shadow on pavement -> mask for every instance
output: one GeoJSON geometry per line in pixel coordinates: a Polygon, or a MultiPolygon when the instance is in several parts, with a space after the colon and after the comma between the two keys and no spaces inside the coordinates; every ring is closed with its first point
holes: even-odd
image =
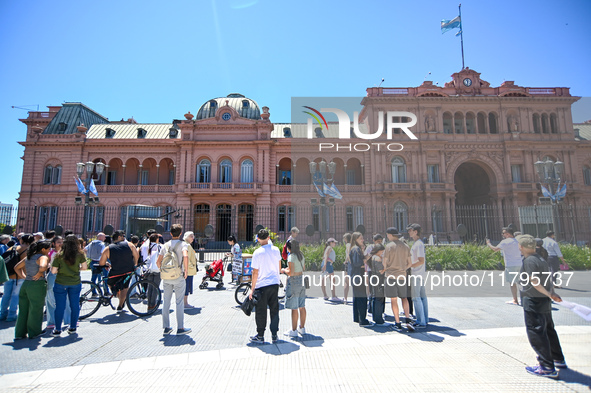
{"type": "Polygon", "coordinates": [[[190,315],[196,315],[201,314],[202,307],[195,307],[193,308],[185,309],[185,314],[190,315]]]}
{"type": "Polygon", "coordinates": [[[44,345],[42,346],[45,347],[61,347],[81,341],[83,338],[78,336],[78,334],[67,335],[65,332],[66,336],[54,337],[48,342],[44,345]]]}
{"type": "Polygon", "coordinates": [[[559,370],[559,380],[563,381],[569,384],[579,384],[591,388],[591,376],[581,373],[575,370],[568,368],[570,369],[559,370]]]}
{"type": "Polygon", "coordinates": [[[192,337],[188,335],[179,335],[172,334],[165,336],[159,340],[166,347],[189,345],[193,346],[196,344],[192,337]]]}
{"type": "Polygon", "coordinates": [[[14,328],[16,321],[10,322],[3,321],[1,322],[0,323],[0,330],[12,328],[14,328]]]}
{"type": "Polygon", "coordinates": [[[1,345],[5,346],[10,346],[15,350],[21,350],[28,349],[29,351],[33,351],[37,349],[41,343],[41,341],[40,343],[41,337],[34,339],[27,339],[27,338],[19,340],[15,340],[12,342],[8,342],[1,345]]]}
{"type": "MultiPolygon", "coordinates": [[[[132,322],[140,318],[127,311],[120,314],[115,313],[107,315],[101,318],[93,319],[89,319],[90,322],[95,322],[101,324],[114,324],[132,322]]],[[[151,315],[153,316],[158,314],[156,313],[151,315]]]]}

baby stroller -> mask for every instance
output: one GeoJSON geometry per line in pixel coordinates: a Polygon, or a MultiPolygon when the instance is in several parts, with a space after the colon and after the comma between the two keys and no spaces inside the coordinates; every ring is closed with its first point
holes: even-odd
{"type": "Polygon", "coordinates": [[[210,264],[206,264],[205,268],[206,272],[200,285],[199,286],[200,289],[205,289],[209,286],[207,281],[213,281],[217,282],[216,289],[220,289],[223,288],[224,268],[224,262],[228,259],[226,258],[222,259],[224,260],[220,259],[215,261],[210,264]]]}

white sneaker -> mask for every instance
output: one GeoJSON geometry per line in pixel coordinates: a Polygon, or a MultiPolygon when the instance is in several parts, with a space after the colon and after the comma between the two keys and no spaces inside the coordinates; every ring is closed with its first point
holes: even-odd
{"type": "Polygon", "coordinates": [[[298,337],[298,332],[295,330],[289,330],[285,332],[284,331],[284,335],[290,337],[298,337]]]}
{"type": "Polygon", "coordinates": [[[303,328],[298,328],[297,331],[301,336],[302,334],[302,336],[306,334],[306,330],[305,327],[301,327],[303,328]]]}
{"type": "Polygon", "coordinates": [[[332,302],[341,302],[343,301],[339,298],[337,297],[333,297],[329,299],[332,302]]]}

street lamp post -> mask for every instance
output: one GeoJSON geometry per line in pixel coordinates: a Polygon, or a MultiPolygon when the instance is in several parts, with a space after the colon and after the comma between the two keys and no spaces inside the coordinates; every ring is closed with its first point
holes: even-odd
{"type": "Polygon", "coordinates": [[[82,238],[86,240],[86,223],[88,219],[89,207],[90,206],[95,203],[98,203],[98,197],[91,200],[89,190],[93,172],[96,165],[96,174],[100,177],[104,170],[105,164],[101,162],[96,163],[89,161],[85,163],[80,162],[76,164],[76,170],[80,179],[86,171],[86,178],[84,182],[85,194],[84,207],[84,211],[82,229],[82,238]]]}
{"type": "Polygon", "coordinates": [[[324,231],[328,234],[329,220],[330,220],[328,207],[336,205],[335,204],[334,198],[328,198],[328,202],[323,190],[323,185],[329,182],[334,182],[334,176],[337,164],[333,161],[327,163],[323,159],[320,163],[310,162],[309,166],[313,182],[316,186],[320,197],[319,202],[315,203],[315,199],[312,199],[312,206],[319,207],[320,221],[320,228],[321,240],[324,240],[324,231]]]}
{"type": "Polygon", "coordinates": [[[554,211],[556,208],[556,220],[558,233],[561,233],[561,227],[560,218],[558,212],[558,204],[565,195],[560,195],[560,185],[564,172],[564,163],[561,161],[554,162],[547,158],[545,162],[540,160],[534,164],[542,187],[546,184],[548,185],[548,190],[551,196],[550,198],[552,206],[552,211],[554,216],[554,211]]]}

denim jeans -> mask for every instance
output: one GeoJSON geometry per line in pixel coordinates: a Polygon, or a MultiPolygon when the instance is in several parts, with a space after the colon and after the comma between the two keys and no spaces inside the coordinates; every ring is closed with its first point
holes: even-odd
{"type": "Polygon", "coordinates": [[[103,285],[102,291],[103,289],[103,295],[106,295],[105,296],[109,294],[109,290],[106,279],[108,276],[108,271],[106,267],[104,267],[100,268],[100,274],[99,271],[99,262],[97,261],[92,261],[90,265],[91,270],[92,274],[91,277],[91,281],[96,284],[101,274],[104,278],[103,285]]]}
{"type": "MultiPolygon", "coordinates": [[[[56,301],[53,289],[55,284],[56,275],[50,272],[47,277],[47,294],[46,298],[47,318],[47,325],[55,325],[55,317],[56,301]]],[[[65,325],[69,325],[71,312],[70,305],[70,301],[66,300],[65,312],[64,314],[63,321],[65,325]]]]}
{"type": "Polygon", "coordinates": [[[62,285],[55,282],[53,290],[56,302],[55,317],[55,330],[61,331],[62,327],[62,323],[66,309],[66,299],[68,298],[71,306],[70,317],[70,328],[76,328],[80,311],[79,301],[81,289],[81,284],[73,285],[62,285]]]}
{"type": "Polygon", "coordinates": [[[417,319],[417,323],[422,326],[426,326],[429,320],[428,311],[428,299],[427,301],[425,286],[423,285],[413,285],[411,289],[412,297],[413,302],[414,306],[415,315],[417,319]]]}
{"type": "Polygon", "coordinates": [[[25,279],[8,279],[10,280],[4,283],[4,294],[2,297],[0,308],[0,319],[4,319],[8,318],[15,319],[17,316],[17,311],[19,303],[19,293],[22,285],[25,279]]]}

